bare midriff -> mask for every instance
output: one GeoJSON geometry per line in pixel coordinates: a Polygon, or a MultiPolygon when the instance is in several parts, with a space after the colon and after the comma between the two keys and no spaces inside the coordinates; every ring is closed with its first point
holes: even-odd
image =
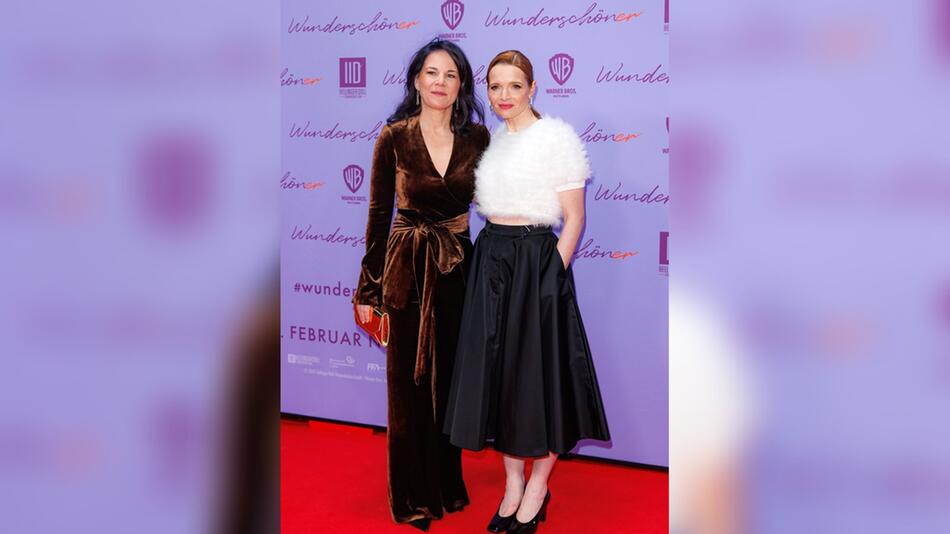
{"type": "Polygon", "coordinates": [[[530,219],[519,217],[492,217],[487,219],[494,224],[511,226],[515,226],[530,225],[535,224],[530,219]]]}

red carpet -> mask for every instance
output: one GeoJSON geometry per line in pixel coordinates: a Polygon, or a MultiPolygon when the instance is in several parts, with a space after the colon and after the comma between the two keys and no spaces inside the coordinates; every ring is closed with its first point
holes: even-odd
{"type": "MultiPolygon", "coordinates": [[[[281,533],[288,534],[338,532],[411,534],[421,532],[407,525],[394,525],[389,515],[387,503],[385,435],[366,428],[320,422],[302,422],[283,420],[281,426],[281,533]]],[[[578,459],[558,461],[549,483],[552,494],[547,520],[537,532],[549,534],[583,532],[666,534],[668,530],[666,473],[578,459]]],[[[485,526],[497,507],[503,492],[504,474],[499,454],[489,449],[479,453],[463,452],[463,468],[471,504],[462,511],[433,522],[429,532],[435,534],[487,532],[485,526]]]]}

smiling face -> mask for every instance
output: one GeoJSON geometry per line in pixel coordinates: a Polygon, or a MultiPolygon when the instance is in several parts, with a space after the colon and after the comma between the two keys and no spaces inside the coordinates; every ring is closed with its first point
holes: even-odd
{"type": "Polygon", "coordinates": [[[415,81],[415,88],[420,93],[423,107],[428,107],[441,110],[451,107],[456,101],[460,88],[461,83],[457,66],[448,53],[442,50],[436,50],[428,55],[424,62],[423,66],[415,81]]]}
{"type": "Polygon", "coordinates": [[[500,118],[507,120],[518,116],[530,108],[532,98],[536,88],[534,81],[529,85],[526,74],[519,68],[509,64],[497,64],[488,72],[488,96],[492,108],[500,118]]]}

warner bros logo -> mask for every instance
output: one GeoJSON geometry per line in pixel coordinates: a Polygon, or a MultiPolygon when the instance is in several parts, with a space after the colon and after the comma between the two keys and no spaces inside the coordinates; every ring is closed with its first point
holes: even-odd
{"type": "Polygon", "coordinates": [[[464,4],[459,0],[448,0],[441,5],[441,13],[444,22],[449,29],[454,30],[459,26],[464,14],[464,4]]]}
{"type": "Polygon", "coordinates": [[[559,53],[549,58],[549,69],[554,81],[563,86],[567,82],[574,70],[574,58],[565,53],[559,53]]]}
{"type": "Polygon", "coordinates": [[[364,170],[359,166],[354,164],[348,166],[343,169],[343,176],[344,182],[351,192],[355,194],[362,184],[364,180],[365,174],[364,170]]]}
{"type": "Polygon", "coordinates": [[[351,194],[347,194],[341,195],[341,199],[349,204],[361,204],[367,202],[367,197],[364,195],[358,195],[356,194],[365,181],[365,172],[363,168],[355,164],[351,164],[343,169],[343,181],[351,194]]]}

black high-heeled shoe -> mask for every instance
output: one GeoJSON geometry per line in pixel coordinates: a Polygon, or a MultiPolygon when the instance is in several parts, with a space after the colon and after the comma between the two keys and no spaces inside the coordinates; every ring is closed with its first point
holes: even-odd
{"type": "Polygon", "coordinates": [[[534,534],[537,530],[540,521],[544,521],[546,518],[546,512],[548,504],[551,498],[551,493],[548,489],[541,507],[536,515],[531,520],[526,523],[522,523],[516,518],[507,532],[509,533],[528,534],[534,534]]]}
{"type": "Polygon", "coordinates": [[[501,516],[497,510],[487,527],[488,532],[499,533],[508,531],[515,520],[515,514],[508,516],[501,516]]]}
{"type": "MultiPolygon", "coordinates": [[[[487,527],[487,531],[495,533],[499,533],[507,531],[511,528],[515,520],[515,517],[517,510],[509,516],[501,516],[500,514],[501,502],[498,508],[487,527]]],[[[522,494],[524,494],[524,488],[522,494]]]]}
{"type": "Polygon", "coordinates": [[[422,518],[410,521],[409,522],[410,525],[424,532],[430,529],[431,519],[427,517],[426,518],[422,518]]]}

